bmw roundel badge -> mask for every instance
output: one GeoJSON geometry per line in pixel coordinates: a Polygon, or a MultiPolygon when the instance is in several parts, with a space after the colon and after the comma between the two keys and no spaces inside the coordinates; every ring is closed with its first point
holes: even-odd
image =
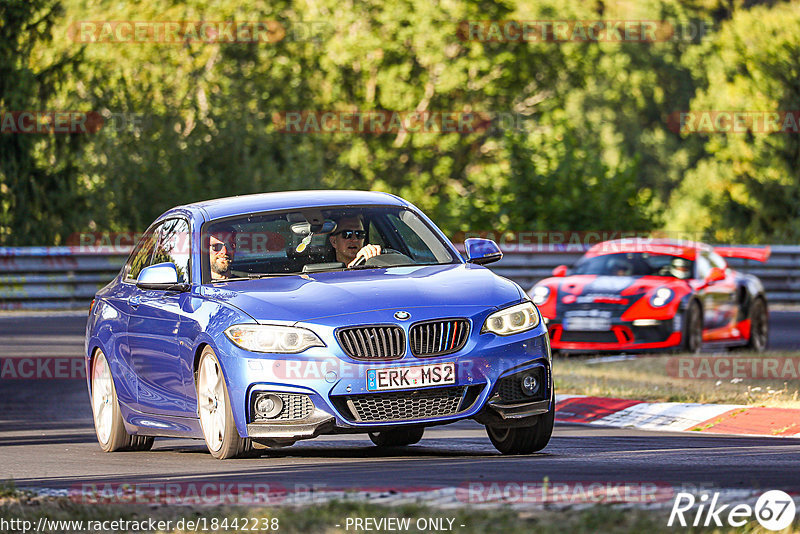
{"type": "Polygon", "coordinates": [[[394,314],[395,318],[399,320],[404,321],[410,318],[410,313],[409,313],[405,311],[399,311],[394,314]]]}

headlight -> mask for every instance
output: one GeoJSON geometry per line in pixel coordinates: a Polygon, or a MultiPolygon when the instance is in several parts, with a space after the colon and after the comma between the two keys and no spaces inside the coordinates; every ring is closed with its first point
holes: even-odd
{"type": "Polygon", "coordinates": [[[667,288],[662,287],[657,290],[654,295],[650,298],[650,302],[651,306],[658,308],[663,306],[670,302],[674,296],[674,292],[667,288]]]}
{"type": "Polygon", "coordinates": [[[550,294],[550,288],[546,286],[537,286],[533,288],[532,294],[533,292],[532,299],[535,305],[540,305],[547,301],[550,294]]]}
{"type": "Polygon", "coordinates": [[[533,303],[529,302],[525,302],[499,311],[492,314],[487,318],[480,333],[491,332],[498,335],[505,336],[516,334],[535,328],[540,322],[539,315],[533,303]]]}
{"type": "Polygon", "coordinates": [[[232,326],[225,330],[226,336],[235,344],[241,348],[254,352],[281,353],[298,353],[315,346],[325,346],[318,336],[311,331],[303,328],[268,325],[245,324],[232,326]]]}

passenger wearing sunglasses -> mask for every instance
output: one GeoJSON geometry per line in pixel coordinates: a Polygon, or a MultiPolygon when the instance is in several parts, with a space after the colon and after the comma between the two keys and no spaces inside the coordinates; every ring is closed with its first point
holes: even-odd
{"type": "Polygon", "coordinates": [[[343,263],[348,267],[351,267],[358,262],[361,257],[365,260],[381,254],[381,246],[369,244],[364,245],[366,234],[361,217],[343,217],[337,223],[337,230],[329,238],[336,254],[336,261],[343,263]]]}
{"type": "Polygon", "coordinates": [[[235,253],[236,231],[232,228],[217,229],[209,236],[209,251],[211,276],[212,280],[220,280],[229,278],[231,276],[230,269],[235,253]]]}

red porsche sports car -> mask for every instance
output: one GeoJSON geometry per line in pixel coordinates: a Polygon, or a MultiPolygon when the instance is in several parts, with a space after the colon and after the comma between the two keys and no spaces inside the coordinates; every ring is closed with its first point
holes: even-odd
{"type": "Polygon", "coordinates": [[[698,352],[703,343],[746,347],[759,352],[766,348],[768,336],[768,310],[764,287],[757,277],[730,269],[723,257],[745,258],[765,262],[771,253],[769,247],[713,247],[702,243],[657,239],[624,239],[596,244],[569,270],[563,265],[554,269],[553,276],[538,283],[528,292],[547,323],[553,349],[565,351],[611,351],[622,352],[667,349],[698,352]]]}

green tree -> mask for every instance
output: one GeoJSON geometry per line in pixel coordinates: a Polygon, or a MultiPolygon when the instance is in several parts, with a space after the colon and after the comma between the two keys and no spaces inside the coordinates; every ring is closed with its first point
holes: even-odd
{"type": "MultiPolygon", "coordinates": [[[[745,133],[686,134],[704,140],[707,155],[688,171],[680,188],[673,195],[668,219],[675,229],[702,232],[708,239],[747,242],[797,242],[800,237],[800,136],[790,123],[787,131],[774,133],[756,124],[745,133]]],[[[698,77],[704,76],[706,88],[698,93],[691,106],[697,116],[710,111],[747,111],[780,112],[800,110],[800,37],[795,30],[800,21],[800,5],[793,3],[737,11],[734,15],[692,60],[698,77]]]]}
{"type": "MultiPolygon", "coordinates": [[[[707,58],[695,41],[678,38],[658,43],[614,42],[483,42],[463,39],[462,21],[510,20],[665,20],[683,29],[691,23],[721,21],[744,9],[709,1],[646,0],[622,4],[578,0],[430,2],[426,0],[317,0],[313,2],[253,2],[240,7],[223,0],[147,0],[134,5],[110,0],[64,0],[68,14],[59,35],[75,20],[277,20],[291,31],[286,38],[272,43],[86,44],[79,70],[59,88],[60,98],[76,100],[108,117],[141,117],[140,126],[102,129],[80,153],[80,184],[93,203],[74,215],[73,224],[112,230],[140,230],[162,211],[177,204],[227,195],[304,188],[351,188],[385,190],[406,197],[431,215],[446,231],[562,229],[646,230],[659,227],[662,208],[672,198],[668,223],[674,225],[685,195],[674,194],[710,148],[700,136],[684,138],[667,128],[671,112],[687,109],[698,88],[705,90],[712,84],[702,72],[707,58]],[[318,134],[285,134],[271,121],[274,114],[289,110],[469,111],[516,117],[515,128],[494,127],[466,133],[318,134]],[[323,31],[302,40],[292,30],[312,21],[323,31]]],[[[73,51],[81,45],[64,37],[49,44],[53,56],[73,51]]]]}
{"type": "MultiPolygon", "coordinates": [[[[35,133],[31,134],[1,133],[0,138],[0,245],[60,244],[69,233],[84,225],[87,201],[80,184],[81,172],[79,166],[80,150],[86,136],[81,134],[35,133]]],[[[59,1],[47,0],[4,0],[0,5],[0,110],[8,120],[15,112],[53,110],[73,111],[80,108],[69,107],[71,101],[58,99],[64,81],[73,74],[80,59],[80,52],[53,55],[49,47],[53,36],[53,29],[64,12],[59,1]]]]}

